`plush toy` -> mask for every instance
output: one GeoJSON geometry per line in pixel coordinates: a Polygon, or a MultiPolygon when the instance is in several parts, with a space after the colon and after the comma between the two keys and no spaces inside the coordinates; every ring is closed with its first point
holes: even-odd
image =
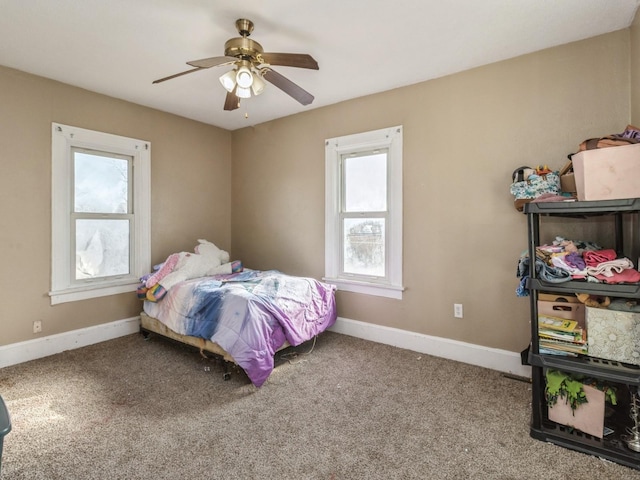
{"type": "Polygon", "coordinates": [[[240,261],[229,262],[229,253],[220,249],[214,244],[206,240],[198,239],[199,244],[194,249],[195,253],[181,252],[170,255],[157,272],[148,277],[138,290],[138,297],[156,302],[162,298],[171,287],[180,282],[189,279],[219,274],[229,274],[243,270],[240,261]]]}
{"type": "Polygon", "coordinates": [[[532,167],[522,166],[515,170],[512,175],[512,179],[513,183],[522,182],[528,180],[530,176],[536,173],[536,169],[530,168],[532,167]]]}

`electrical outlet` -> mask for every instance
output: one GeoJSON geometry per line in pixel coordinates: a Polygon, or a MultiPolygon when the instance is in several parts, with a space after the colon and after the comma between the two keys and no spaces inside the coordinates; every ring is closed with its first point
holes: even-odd
{"type": "Polygon", "coordinates": [[[41,320],[37,320],[33,322],[33,332],[34,334],[42,332],[42,324],[41,320]]]}
{"type": "Polygon", "coordinates": [[[454,304],[454,317],[457,318],[463,318],[463,308],[462,304],[454,304]]]}

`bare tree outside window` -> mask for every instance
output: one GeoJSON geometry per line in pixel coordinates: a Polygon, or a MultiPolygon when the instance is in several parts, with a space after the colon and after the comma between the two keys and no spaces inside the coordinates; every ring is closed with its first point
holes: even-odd
{"type": "Polygon", "coordinates": [[[350,273],[382,277],[385,277],[385,236],[384,219],[345,219],[344,230],[345,234],[344,245],[344,271],[350,273]]]}

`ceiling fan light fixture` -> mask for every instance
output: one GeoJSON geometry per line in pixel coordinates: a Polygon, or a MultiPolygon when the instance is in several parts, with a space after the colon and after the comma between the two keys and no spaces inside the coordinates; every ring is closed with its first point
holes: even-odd
{"type": "Polygon", "coordinates": [[[253,75],[248,67],[243,65],[244,66],[239,67],[236,76],[236,81],[239,87],[246,89],[248,89],[251,87],[254,80],[254,76],[253,75]]]}
{"type": "Polygon", "coordinates": [[[219,81],[227,92],[224,105],[224,110],[229,111],[238,108],[240,99],[259,95],[265,90],[267,81],[303,105],[308,105],[315,99],[312,95],[290,80],[272,69],[270,65],[319,70],[318,64],[316,60],[308,54],[264,52],[263,47],[257,42],[249,38],[253,30],[253,22],[247,19],[238,19],[235,24],[240,37],[230,38],[224,45],[224,55],[186,62],[194,68],[152,81],[156,84],[192,73],[220,66],[228,67],[232,70],[219,76],[219,81]]]}
{"type": "Polygon", "coordinates": [[[238,85],[235,92],[237,97],[242,98],[250,98],[251,96],[251,92],[250,88],[244,88],[239,85],[238,85]]]}
{"type": "Polygon", "coordinates": [[[235,70],[231,70],[220,77],[219,79],[224,88],[229,92],[233,92],[236,85],[236,74],[235,70]]]}
{"type": "Polygon", "coordinates": [[[265,87],[265,83],[263,79],[261,78],[259,74],[255,74],[253,78],[253,82],[251,86],[251,90],[252,90],[254,95],[259,95],[263,92],[265,87]]]}

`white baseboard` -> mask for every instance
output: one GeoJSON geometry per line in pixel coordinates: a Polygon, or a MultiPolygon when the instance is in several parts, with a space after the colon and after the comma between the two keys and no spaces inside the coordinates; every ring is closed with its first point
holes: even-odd
{"type": "Polygon", "coordinates": [[[394,328],[338,317],[336,323],[331,327],[330,331],[401,348],[421,353],[449,359],[495,370],[526,378],[531,378],[531,367],[522,365],[520,353],[476,345],[440,337],[431,336],[394,328]]]}
{"type": "MultiPolygon", "coordinates": [[[[531,378],[531,367],[521,365],[520,354],[504,350],[491,348],[444,338],[431,336],[394,328],[339,317],[330,330],[334,332],[431,355],[487,368],[526,378],[531,378]]],[[[138,332],[140,327],[140,317],[134,317],[109,323],[3,346],[0,346],[0,368],[17,364],[105,341],[138,332]]]]}
{"type": "Polygon", "coordinates": [[[98,343],[138,332],[140,328],[140,317],[131,318],[71,331],[8,345],[0,346],[0,368],[6,367],[70,350],[98,343]]]}

